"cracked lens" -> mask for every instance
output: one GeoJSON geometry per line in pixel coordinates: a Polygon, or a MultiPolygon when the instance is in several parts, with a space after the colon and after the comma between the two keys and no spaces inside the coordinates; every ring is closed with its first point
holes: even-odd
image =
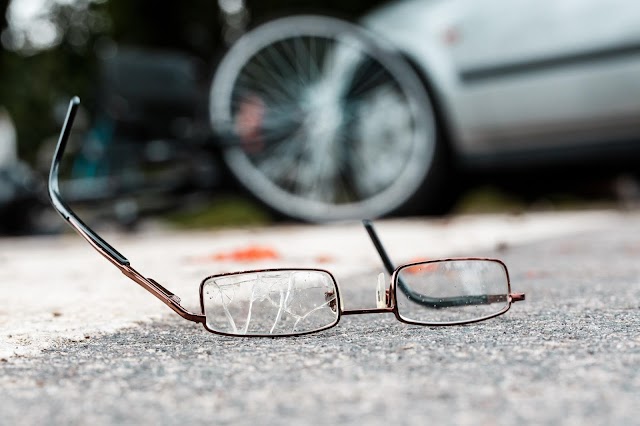
{"type": "Polygon", "coordinates": [[[327,273],[322,271],[289,270],[278,270],[233,274],[208,278],[203,284],[204,308],[208,327],[215,331],[239,335],[277,335],[301,333],[320,330],[335,324],[338,318],[336,285],[332,277],[327,273]]]}

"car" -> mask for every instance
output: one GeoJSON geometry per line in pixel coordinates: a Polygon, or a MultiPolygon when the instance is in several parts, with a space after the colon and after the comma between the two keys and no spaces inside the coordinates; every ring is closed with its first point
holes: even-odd
{"type": "Polygon", "coordinates": [[[398,0],[372,11],[354,24],[324,16],[290,16],[272,21],[250,30],[231,47],[218,66],[211,84],[209,105],[211,126],[226,141],[223,158],[231,172],[257,199],[276,212],[296,219],[319,222],[417,212],[442,213],[450,208],[460,187],[477,182],[475,176],[521,176],[525,185],[543,179],[559,185],[562,180],[588,178],[605,168],[634,170],[640,155],[640,9],[632,0],[588,0],[559,2],[552,0],[398,0]]]}

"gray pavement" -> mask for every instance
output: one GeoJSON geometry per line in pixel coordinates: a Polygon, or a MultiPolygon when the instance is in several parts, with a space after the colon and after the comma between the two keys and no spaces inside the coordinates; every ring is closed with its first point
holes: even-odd
{"type": "MultiPolygon", "coordinates": [[[[527,292],[527,301],[515,304],[506,315],[477,325],[441,328],[409,326],[397,322],[391,314],[344,317],[337,327],[318,334],[293,338],[249,339],[216,336],[169,314],[114,329],[52,340],[44,349],[3,358],[0,362],[0,424],[371,424],[640,424],[640,213],[614,215],[597,226],[519,244],[503,243],[466,250],[456,245],[454,255],[500,256],[509,266],[514,291],[527,292]]],[[[372,263],[359,270],[342,269],[339,278],[348,307],[364,307],[374,305],[375,276],[381,269],[372,263]]]]}

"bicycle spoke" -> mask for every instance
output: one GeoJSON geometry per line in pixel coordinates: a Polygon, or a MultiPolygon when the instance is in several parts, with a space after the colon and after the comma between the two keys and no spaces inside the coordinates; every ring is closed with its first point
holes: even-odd
{"type": "MultiPolygon", "coordinates": [[[[299,87],[304,86],[304,82],[297,71],[288,59],[286,58],[279,52],[278,45],[274,45],[273,48],[267,48],[263,50],[268,54],[272,61],[271,62],[275,65],[274,69],[280,72],[283,76],[288,75],[287,81],[297,80],[297,88],[294,89],[294,93],[299,91],[299,87]],[[285,72],[289,70],[289,73],[285,72]]],[[[281,42],[283,43],[278,43],[282,46],[286,44],[286,42],[281,42]]],[[[293,57],[293,61],[295,62],[297,58],[293,57]]]]}
{"type": "Polygon", "coordinates": [[[366,73],[362,72],[363,76],[366,76],[366,79],[358,81],[356,78],[354,81],[357,81],[357,85],[352,86],[349,91],[349,96],[356,98],[363,96],[367,93],[378,88],[383,85],[389,85],[387,86],[395,85],[395,83],[381,77],[387,75],[387,71],[378,66],[374,73],[366,73]]]}
{"type": "Polygon", "coordinates": [[[290,81],[284,78],[273,70],[268,60],[264,56],[266,55],[262,52],[255,57],[251,64],[248,65],[246,69],[249,70],[249,66],[257,67],[258,75],[254,74],[256,80],[260,81],[260,70],[264,71],[269,76],[271,80],[283,93],[287,94],[289,98],[297,98],[297,93],[296,89],[291,87],[290,81]]]}
{"type": "Polygon", "coordinates": [[[288,140],[287,142],[280,143],[272,148],[272,155],[266,156],[262,156],[254,160],[257,167],[274,183],[282,182],[282,176],[296,169],[298,164],[299,145],[288,140]]]}
{"type": "Polygon", "coordinates": [[[247,85],[255,89],[254,91],[259,91],[264,94],[266,98],[271,99],[275,102],[282,101],[285,103],[290,103],[292,98],[291,94],[285,91],[263,79],[261,79],[259,75],[252,74],[254,73],[249,67],[254,64],[250,64],[245,70],[244,74],[237,80],[248,80],[252,83],[247,85]]]}

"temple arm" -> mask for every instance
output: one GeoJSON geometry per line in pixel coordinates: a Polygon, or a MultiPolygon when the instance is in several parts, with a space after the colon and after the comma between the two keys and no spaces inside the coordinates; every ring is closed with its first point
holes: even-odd
{"type": "Polygon", "coordinates": [[[50,199],[54,207],[63,218],[74,228],[80,228],[82,235],[89,239],[107,253],[111,259],[121,265],[129,265],[129,261],[77,217],[71,209],[62,199],[60,194],[58,178],[59,168],[69,137],[74,119],[80,103],[79,97],[74,97],[70,102],[69,108],[59,139],[53,158],[49,176],[49,183],[48,187],[50,199]]]}
{"type": "Polygon", "coordinates": [[[81,220],[65,202],[60,194],[58,176],[59,168],[70,134],[80,101],[78,97],[74,97],[70,102],[68,112],[54,154],[49,176],[48,189],[50,200],[56,210],[69,224],[79,234],[104,257],[121,270],[121,272],[151,293],[185,319],[197,322],[204,322],[204,316],[189,312],[180,305],[180,298],[166,289],[154,280],[143,276],[130,266],[130,262],[120,253],[81,220]]]}

